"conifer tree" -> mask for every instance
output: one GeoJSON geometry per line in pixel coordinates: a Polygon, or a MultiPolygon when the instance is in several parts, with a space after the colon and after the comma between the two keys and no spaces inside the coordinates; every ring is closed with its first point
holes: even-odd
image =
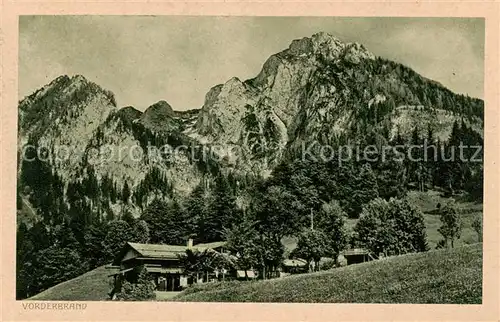
{"type": "Polygon", "coordinates": [[[124,204],[128,203],[130,196],[131,192],[130,191],[130,187],[129,189],[128,183],[129,182],[125,181],[122,192],[121,197],[122,200],[124,204]]]}

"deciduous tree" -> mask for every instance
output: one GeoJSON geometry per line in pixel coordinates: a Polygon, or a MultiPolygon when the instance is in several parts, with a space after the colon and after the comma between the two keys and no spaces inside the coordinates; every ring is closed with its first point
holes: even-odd
{"type": "Polygon", "coordinates": [[[329,203],[323,204],[318,218],[316,227],[324,232],[328,246],[328,250],[331,256],[333,256],[336,264],[338,264],[338,256],[345,247],[347,243],[347,233],[345,227],[345,219],[347,215],[336,200],[333,200],[329,203]]]}
{"type": "Polygon", "coordinates": [[[452,202],[443,207],[440,212],[441,213],[440,218],[442,225],[438,228],[438,232],[442,235],[445,241],[446,245],[451,245],[452,249],[454,246],[454,241],[460,238],[463,224],[455,204],[452,202]]]}
{"type": "Polygon", "coordinates": [[[383,253],[386,255],[397,255],[412,252],[417,252],[426,251],[428,247],[426,240],[426,232],[423,214],[406,199],[399,199],[393,198],[388,201],[378,198],[365,205],[358,222],[354,228],[355,236],[355,240],[375,254],[383,253]]]}

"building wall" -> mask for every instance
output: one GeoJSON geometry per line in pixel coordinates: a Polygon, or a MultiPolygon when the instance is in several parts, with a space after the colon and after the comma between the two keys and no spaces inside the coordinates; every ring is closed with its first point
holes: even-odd
{"type": "Polygon", "coordinates": [[[122,262],[130,259],[133,258],[137,257],[139,255],[135,250],[131,249],[124,255],[123,259],[122,257],[122,262]]]}

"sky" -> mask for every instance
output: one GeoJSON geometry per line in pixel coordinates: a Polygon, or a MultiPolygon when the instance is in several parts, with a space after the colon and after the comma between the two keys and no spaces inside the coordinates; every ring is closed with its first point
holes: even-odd
{"type": "Polygon", "coordinates": [[[484,52],[484,20],[480,18],[375,18],[321,17],[222,17],[156,16],[21,16],[19,22],[19,95],[21,99],[61,75],[81,75],[115,94],[119,106],[133,106],[142,111],[159,100],[165,100],[176,110],[199,108],[203,105],[205,95],[211,87],[225,82],[234,76],[243,80],[254,77],[258,74],[268,57],[287,48],[292,40],[310,36],[321,31],[328,32],[345,42],[359,42],[376,55],[405,64],[424,76],[439,82],[453,91],[483,99],[484,52]]]}

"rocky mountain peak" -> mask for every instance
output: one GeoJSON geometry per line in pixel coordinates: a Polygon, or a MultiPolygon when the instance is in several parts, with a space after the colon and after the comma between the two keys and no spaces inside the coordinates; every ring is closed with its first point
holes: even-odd
{"type": "Polygon", "coordinates": [[[345,44],[337,38],[330,34],[323,32],[315,34],[311,37],[314,48],[314,53],[321,55],[328,60],[332,60],[333,59],[338,58],[345,46],[345,44]]]}
{"type": "Polygon", "coordinates": [[[337,55],[341,52],[345,45],[342,41],[330,34],[324,32],[320,32],[315,34],[310,37],[304,37],[300,39],[296,39],[292,41],[288,48],[283,53],[290,55],[297,56],[307,56],[313,54],[317,54],[323,51],[326,53],[327,52],[333,55],[337,55]]]}
{"type": "Polygon", "coordinates": [[[138,119],[142,116],[143,113],[132,106],[128,106],[121,108],[117,113],[121,116],[122,116],[128,120],[131,121],[138,119]]]}
{"type": "Polygon", "coordinates": [[[164,100],[161,100],[156,103],[148,107],[144,113],[145,114],[165,114],[170,116],[174,116],[176,114],[175,113],[170,104],[164,100]]]}
{"type": "Polygon", "coordinates": [[[232,77],[224,84],[223,88],[228,88],[239,87],[243,86],[243,84],[239,78],[237,77],[232,77]]]}
{"type": "Polygon", "coordinates": [[[47,85],[42,87],[24,99],[19,104],[19,130],[22,135],[34,134],[37,138],[41,136],[46,132],[54,131],[60,132],[62,126],[66,126],[81,117],[85,117],[89,122],[93,122],[92,118],[105,118],[116,106],[115,99],[113,93],[104,89],[80,75],[70,77],[63,74],[47,85]]]}
{"type": "Polygon", "coordinates": [[[353,43],[349,43],[345,46],[344,53],[344,59],[351,62],[355,64],[359,63],[361,59],[374,59],[377,57],[372,53],[370,52],[361,44],[355,42],[353,43]]]}
{"type": "Polygon", "coordinates": [[[178,129],[178,122],[174,119],[176,115],[175,111],[172,108],[166,101],[162,100],[148,107],[144,113],[140,116],[140,122],[146,127],[154,131],[161,132],[167,131],[171,131],[173,128],[178,129]]]}

